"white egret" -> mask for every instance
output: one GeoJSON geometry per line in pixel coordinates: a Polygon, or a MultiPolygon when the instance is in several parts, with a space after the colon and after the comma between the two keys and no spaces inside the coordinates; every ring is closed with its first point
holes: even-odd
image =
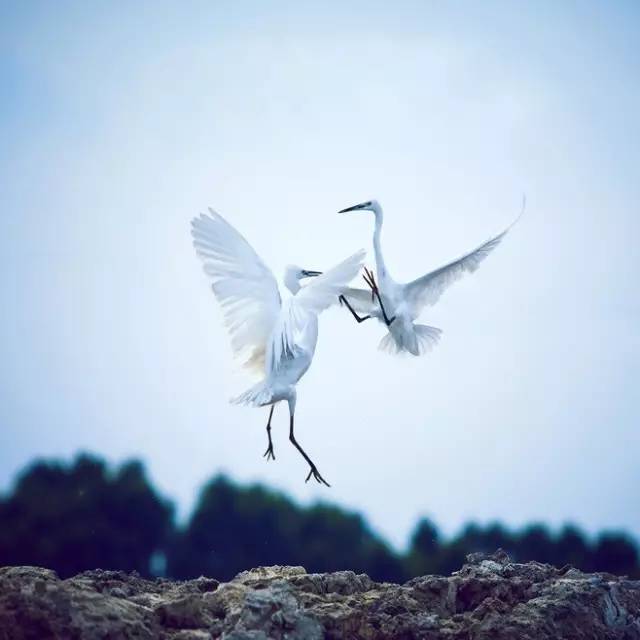
{"type": "Polygon", "coordinates": [[[212,289],[222,309],[225,322],[230,335],[233,350],[248,370],[261,373],[261,380],[231,402],[261,407],[271,405],[267,426],[268,448],[264,455],[275,460],[271,435],[271,420],[275,404],[284,400],[288,402],[290,417],[289,439],[302,455],[311,468],[306,480],[313,476],[315,480],[328,486],[316,466],[298,443],[294,434],[294,418],[296,402],[296,384],[310,366],[316,346],[318,334],[318,315],[331,305],[360,270],[366,253],[362,250],[324,273],[306,270],[296,266],[287,267],[283,282],[293,295],[283,302],[274,276],[243,236],[220,215],[209,208],[209,214],[202,214],[191,221],[194,247],[206,273],[212,281],[212,289]],[[301,287],[300,279],[314,277],[306,286],[301,287]]]}
{"type": "MultiPolygon", "coordinates": [[[[425,275],[407,283],[397,283],[389,273],[382,254],[380,237],[383,220],[383,209],[375,199],[342,210],[338,213],[369,211],[375,214],[375,226],[373,240],[376,263],[377,284],[372,273],[366,271],[365,279],[371,290],[347,287],[339,302],[346,304],[354,317],[359,323],[373,316],[386,325],[388,332],[378,345],[381,350],[394,354],[409,353],[416,356],[426,353],[439,341],[442,331],[438,328],[414,323],[426,306],[434,305],[446,289],[465,274],[475,272],[480,264],[499,243],[515,222],[504,231],[463,256],[425,275]]],[[[521,216],[525,205],[523,198],[521,216]]]]}

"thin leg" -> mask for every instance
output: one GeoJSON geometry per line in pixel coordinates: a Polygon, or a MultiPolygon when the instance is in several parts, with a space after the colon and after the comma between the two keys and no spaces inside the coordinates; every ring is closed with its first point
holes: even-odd
{"type": "Polygon", "coordinates": [[[272,404],[269,415],[268,422],[266,427],[268,438],[268,447],[263,456],[267,458],[267,460],[271,459],[275,460],[275,458],[271,436],[271,421],[274,410],[275,405],[272,404]]]}
{"type": "Polygon", "coordinates": [[[330,485],[326,482],[317,469],[315,465],[295,439],[294,432],[294,416],[290,415],[290,431],[289,438],[291,442],[298,450],[302,455],[310,466],[310,471],[305,481],[308,482],[312,475],[317,482],[325,484],[328,488],[330,485]]]}
{"type": "Polygon", "coordinates": [[[359,316],[355,310],[352,307],[344,295],[341,294],[339,297],[340,304],[344,303],[347,307],[356,321],[360,323],[370,318],[370,315],[363,316],[359,316]]]}
{"type": "Polygon", "coordinates": [[[385,323],[389,327],[395,320],[396,316],[389,318],[384,307],[373,273],[365,267],[365,275],[362,277],[372,290],[372,296],[375,295],[377,299],[381,309],[385,323]]]}

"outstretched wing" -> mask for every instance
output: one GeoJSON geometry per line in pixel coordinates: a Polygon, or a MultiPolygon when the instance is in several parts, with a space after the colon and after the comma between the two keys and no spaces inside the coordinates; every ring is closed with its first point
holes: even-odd
{"type": "Polygon", "coordinates": [[[448,287],[461,278],[464,274],[475,272],[483,261],[498,245],[509,230],[512,225],[504,231],[458,259],[407,284],[403,285],[403,293],[415,316],[426,306],[434,305],[448,287]]]}
{"type": "Polygon", "coordinates": [[[316,316],[333,304],[344,290],[346,286],[360,271],[366,252],[361,250],[321,275],[313,278],[284,304],[274,332],[267,358],[270,370],[275,371],[283,359],[288,359],[294,356],[297,347],[296,340],[312,316],[316,316]]]}
{"type": "Polygon", "coordinates": [[[234,353],[246,369],[264,371],[264,365],[267,343],[280,312],[281,300],[277,282],[272,272],[263,262],[243,236],[220,215],[209,208],[209,214],[202,214],[191,221],[193,242],[197,255],[203,262],[204,271],[212,281],[212,289],[221,306],[226,326],[229,332],[234,353]]]}

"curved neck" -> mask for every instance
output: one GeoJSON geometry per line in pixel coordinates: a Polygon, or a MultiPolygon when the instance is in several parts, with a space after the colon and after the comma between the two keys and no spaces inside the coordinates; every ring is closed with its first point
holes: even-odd
{"type": "Polygon", "coordinates": [[[390,277],[387,270],[382,253],[380,240],[382,224],[383,224],[383,213],[382,208],[378,206],[374,211],[375,219],[375,225],[373,237],[373,243],[376,262],[376,266],[378,281],[381,282],[385,279],[390,277]]]}
{"type": "Polygon", "coordinates": [[[291,271],[286,271],[283,281],[288,290],[294,295],[297,294],[301,287],[300,282],[296,274],[291,271]]]}

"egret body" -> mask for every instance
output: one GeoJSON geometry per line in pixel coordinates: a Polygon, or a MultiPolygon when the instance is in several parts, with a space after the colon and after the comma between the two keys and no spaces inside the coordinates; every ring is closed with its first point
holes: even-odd
{"type": "Polygon", "coordinates": [[[383,256],[381,245],[381,233],[383,222],[383,209],[375,199],[342,210],[338,213],[369,211],[375,215],[373,245],[375,254],[377,283],[370,277],[368,281],[372,291],[348,287],[339,300],[346,305],[359,323],[373,316],[387,327],[388,331],[379,344],[381,350],[396,354],[407,353],[417,356],[426,353],[439,341],[442,330],[415,322],[426,306],[434,305],[446,289],[465,274],[474,272],[491,251],[497,246],[514,223],[504,231],[463,256],[409,283],[398,283],[390,275],[383,256]]]}
{"type": "Polygon", "coordinates": [[[231,402],[255,406],[271,406],[267,426],[269,444],[265,457],[275,459],[271,434],[271,420],[275,403],[282,401],[288,402],[290,418],[289,439],[310,466],[307,482],[312,475],[315,480],[329,486],[312,461],[296,440],[294,432],[294,419],[297,395],[296,384],[308,369],[312,361],[318,339],[318,315],[331,305],[360,270],[366,252],[360,251],[324,273],[289,265],[285,272],[284,282],[292,295],[283,302],[275,277],[242,235],[221,216],[210,209],[208,214],[202,214],[192,220],[192,236],[197,255],[202,260],[204,270],[212,282],[212,289],[222,309],[234,352],[246,369],[260,374],[261,380],[231,402]],[[310,279],[307,285],[301,286],[302,279],[310,279]]]}

